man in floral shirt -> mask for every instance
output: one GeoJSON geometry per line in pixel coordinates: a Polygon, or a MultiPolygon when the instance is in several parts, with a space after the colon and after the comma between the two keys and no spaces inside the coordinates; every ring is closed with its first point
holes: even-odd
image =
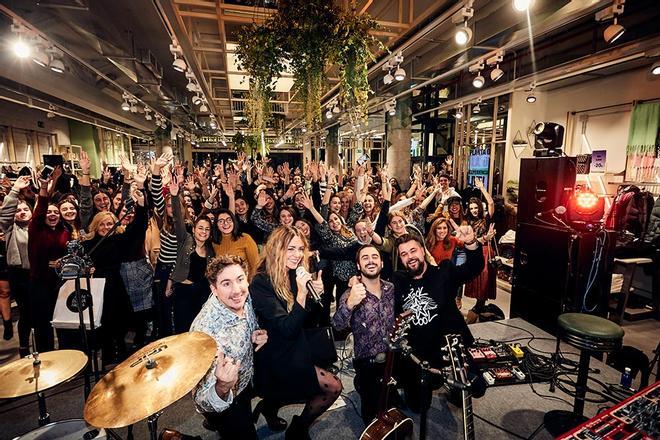
{"type": "Polygon", "coordinates": [[[218,431],[222,438],[258,439],[251,415],[251,400],[252,396],[250,385],[253,374],[253,354],[267,342],[266,330],[259,330],[257,322],[248,293],[247,269],[244,261],[239,257],[231,255],[222,255],[211,261],[207,268],[207,277],[210,283],[212,294],[202,308],[193,323],[190,330],[203,332],[213,337],[217,344],[217,358],[205,376],[193,390],[193,398],[199,412],[204,415],[210,428],[218,431]]]}
{"type": "Polygon", "coordinates": [[[352,329],[354,337],[354,351],[355,387],[361,397],[361,415],[366,425],[376,416],[381,384],[385,365],[386,339],[394,323],[394,284],[379,278],[383,265],[379,251],[372,245],[364,245],[358,251],[356,256],[359,278],[342,296],[333,319],[333,326],[338,330],[352,329]]]}

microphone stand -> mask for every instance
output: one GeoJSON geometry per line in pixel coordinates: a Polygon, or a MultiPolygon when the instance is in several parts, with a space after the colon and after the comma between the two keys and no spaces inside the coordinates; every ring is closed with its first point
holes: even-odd
{"type": "MultiPolygon", "coordinates": [[[[67,255],[63,256],[59,275],[61,280],[74,280],[76,300],[76,307],[78,312],[79,324],[83,349],[88,358],[88,365],[91,357],[91,368],[97,383],[100,378],[98,362],[98,353],[96,347],[96,330],[94,322],[93,303],[93,298],[91,291],[90,269],[92,265],[90,256],[119,226],[124,218],[133,211],[134,205],[127,207],[126,212],[86,255],[84,249],[79,240],[72,240],[67,243],[67,255]],[[84,307],[88,308],[90,330],[91,348],[87,336],[86,327],[84,321],[84,307]],[[87,292],[83,295],[80,281],[84,276],[87,286],[87,292]]],[[[85,371],[84,376],[84,394],[86,400],[91,391],[89,372],[85,371]]]]}

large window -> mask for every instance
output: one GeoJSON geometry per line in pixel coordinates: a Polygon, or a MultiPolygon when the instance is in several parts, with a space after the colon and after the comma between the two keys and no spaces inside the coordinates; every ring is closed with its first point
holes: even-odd
{"type": "Polygon", "coordinates": [[[463,117],[457,120],[455,131],[456,139],[456,178],[460,186],[474,185],[474,178],[481,178],[492,194],[502,194],[503,184],[502,180],[506,142],[506,127],[508,118],[509,94],[478,103],[473,103],[466,106],[463,117]]]}

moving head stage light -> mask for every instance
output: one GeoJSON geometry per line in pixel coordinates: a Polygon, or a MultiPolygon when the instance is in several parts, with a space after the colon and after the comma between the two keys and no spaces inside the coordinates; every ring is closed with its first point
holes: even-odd
{"type": "Polygon", "coordinates": [[[564,126],[550,122],[540,122],[535,125],[533,132],[535,136],[534,151],[534,157],[551,157],[560,156],[562,152],[563,139],[564,135],[564,126]]]}

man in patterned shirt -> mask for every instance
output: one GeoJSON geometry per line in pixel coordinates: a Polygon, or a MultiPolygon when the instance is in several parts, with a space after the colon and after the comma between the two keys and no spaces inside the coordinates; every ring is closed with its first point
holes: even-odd
{"type": "Polygon", "coordinates": [[[379,251],[372,245],[364,245],[357,250],[356,259],[359,277],[342,296],[333,319],[333,325],[336,330],[352,329],[354,337],[354,351],[355,387],[361,398],[361,415],[365,424],[369,424],[377,413],[381,382],[385,366],[384,362],[387,349],[385,341],[394,323],[394,287],[392,283],[379,279],[383,265],[379,251]]]}
{"type": "Polygon", "coordinates": [[[210,284],[212,294],[204,305],[189,330],[203,332],[215,338],[218,347],[217,357],[206,375],[193,390],[192,395],[198,411],[204,415],[208,426],[219,432],[222,438],[231,438],[258,439],[251,415],[251,400],[252,396],[250,385],[253,374],[253,354],[267,342],[266,330],[260,330],[248,294],[247,269],[245,263],[240,257],[231,255],[222,255],[211,261],[208,265],[206,274],[210,284]]]}

